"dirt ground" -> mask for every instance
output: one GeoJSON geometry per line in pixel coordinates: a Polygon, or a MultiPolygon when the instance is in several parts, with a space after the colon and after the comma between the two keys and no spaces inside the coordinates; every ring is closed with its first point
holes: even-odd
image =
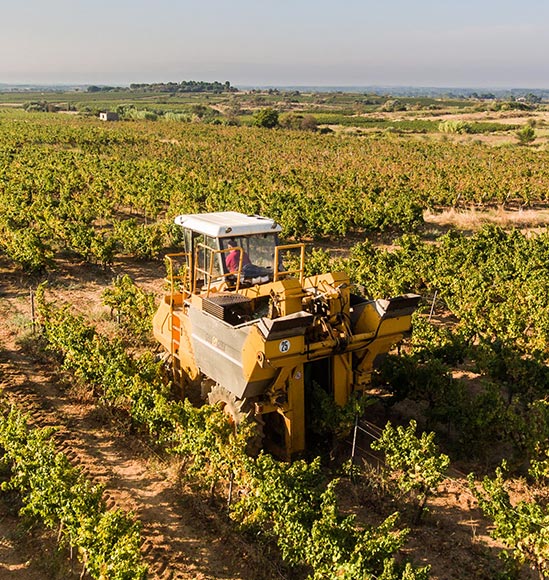
{"type": "MultiPolygon", "coordinates": [[[[231,526],[226,516],[182,485],[177,476],[178,466],[157,457],[146,445],[120,431],[110,417],[70,386],[47,361],[32,360],[18,341],[24,335],[30,341],[30,315],[29,280],[11,272],[3,263],[0,267],[0,314],[4,320],[0,328],[0,387],[5,396],[30,414],[33,423],[38,426],[54,425],[58,427],[58,447],[95,482],[105,485],[108,504],[132,511],[143,526],[143,550],[153,578],[216,579],[246,580],[277,577],[278,573],[261,555],[259,548],[249,545],[236,534],[231,534],[231,526]]],[[[0,577],[21,580],[69,577],[66,566],[59,562],[56,570],[51,570],[28,537],[24,535],[16,517],[16,511],[0,503],[0,577]]],[[[51,295],[61,302],[71,302],[79,309],[106,326],[110,324],[107,311],[101,306],[100,293],[111,282],[114,272],[105,273],[92,267],[62,264],[59,270],[50,276],[51,295]]],[[[145,286],[160,286],[159,265],[140,264],[136,271],[118,264],[145,286]]],[[[75,574],[80,574],[80,566],[75,562],[75,574]]]]}
{"type": "MultiPolygon", "coordinates": [[[[27,348],[32,342],[29,291],[39,282],[12,270],[8,264],[0,262],[0,389],[8,399],[27,411],[37,426],[54,425],[58,427],[58,447],[94,481],[104,484],[109,505],[133,511],[143,525],[143,551],[153,579],[195,579],[260,580],[274,578],[293,578],[281,566],[264,556],[261,546],[248,543],[230,523],[222,507],[210,506],[202,496],[195,494],[178,479],[178,465],[159,458],[143,443],[120,430],[115,421],[72,386],[47,360],[30,357],[27,348]]],[[[462,473],[454,469],[435,500],[430,503],[430,510],[423,524],[412,528],[404,554],[417,565],[431,563],[433,579],[448,580],[465,578],[493,579],[501,569],[496,555],[502,547],[489,538],[489,527],[476,506],[462,473]]],[[[143,263],[120,259],[109,272],[86,264],[59,262],[57,270],[49,274],[49,298],[68,303],[107,331],[113,323],[101,301],[101,293],[116,274],[129,274],[142,287],[159,293],[163,274],[163,263],[143,263]]],[[[29,580],[50,580],[54,578],[77,578],[81,570],[75,558],[71,564],[56,553],[51,535],[35,531],[25,532],[17,516],[16,506],[0,500],[0,579],[29,580]]],[[[346,508],[357,513],[365,521],[380,520],[371,490],[363,490],[349,485],[346,508]]],[[[359,443],[366,450],[369,441],[363,438],[359,443]]]]}

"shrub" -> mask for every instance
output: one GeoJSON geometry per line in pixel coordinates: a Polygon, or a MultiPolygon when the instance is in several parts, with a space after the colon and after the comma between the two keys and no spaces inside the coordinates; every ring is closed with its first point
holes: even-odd
{"type": "Polygon", "coordinates": [[[265,108],[267,109],[262,109],[256,112],[254,116],[254,125],[258,127],[269,128],[273,128],[279,126],[279,116],[278,111],[271,108],[265,108]]]}

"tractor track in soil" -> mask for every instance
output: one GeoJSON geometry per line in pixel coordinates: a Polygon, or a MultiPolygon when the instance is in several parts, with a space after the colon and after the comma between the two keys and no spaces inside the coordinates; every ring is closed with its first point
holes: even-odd
{"type": "MultiPolygon", "coordinates": [[[[255,546],[249,544],[235,532],[223,511],[207,504],[203,497],[184,487],[178,476],[178,466],[173,462],[163,460],[153,453],[146,443],[129,434],[103,409],[67,385],[67,375],[62,376],[50,362],[32,356],[20,344],[21,329],[10,322],[10,317],[28,316],[27,291],[16,283],[15,277],[7,276],[0,285],[1,309],[4,323],[0,325],[0,391],[6,400],[27,414],[31,425],[37,427],[56,427],[56,448],[67,456],[73,465],[78,466],[92,482],[103,484],[107,506],[133,512],[142,525],[142,554],[149,568],[149,577],[160,580],[193,579],[259,580],[284,577],[255,546]]],[[[49,579],[53,576],[37,574],[36,562],[28,564],[36,555],[25,553],[23,548],[19,564],[9,567],[0,554],[0,578],[2,569],[17,570],[17,580],[49,579]]],[[[9,537],[3,532],[0,517],[0,539],[9,537]]]]}

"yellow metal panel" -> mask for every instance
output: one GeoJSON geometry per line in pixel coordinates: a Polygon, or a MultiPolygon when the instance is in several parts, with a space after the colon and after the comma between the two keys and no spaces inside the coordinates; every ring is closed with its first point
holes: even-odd
{"type": "Polygon", "coordinates": [[[265,340],[258,328],[253,326],[243,346],[242,355],[243,372],[245,379],[249,382],[264,380],[275,376],[278,370],[269,365],[265,355],[265,340]]]}
{"type": "Polygon", "coordinates": [[[278,359],[301,354],[304,350],[304,336],[291,336],[293,337],[286,338],[282,337],[275,340],[271,340],[265,343],[265,354],[267,359],[278,359]]]}
{"type": "Polygon", "coordinates": [[[401,334],[408,331],[410,328],[410,316],[405,316],[401,317],[390,318],[382,321],[380,328],[378,332],[378,336],[383,336],[393,334],[401,334]]]}
{"type": "Polygon", "coordinates": [[[182,369],[183,369],[192,381],[196,380],[200,375],[200,371],[196,364],[192,345],[190,340],[191,332],[190,321],[187,315],[183,315],[181,318],[181,330],[180,332],[181,336],[178,354],[180,359],[182,369]]]}
{"type": "Polygon", "coordinates": [[[359,319],[356,323],[355,328],[355,333],[360,334],[368,332],[372,332],[376,330],[379,324],[380,316],[375,307],[374,303],[368,303],[364,308],[361,314],[359,319]]]}
{"type": "Polygon", "coordinates": [[[305,449],[305,412],[304,389],[304,380],[303,365],[298,365],[292,372],[288,380],[288,411],[284,414],[286,427],[286,445],[288,457],[305,449]]]}
{"type": "Polygon", "coordinates": [[[299,280],[290,278],[288,278],[273,283],[269,285],[272,291],[271,295],[279,316],[283,316],[297,312],[301,312],[302,308],[303,290],[299,280]]]}
{"type": "Polygon", "coordinates": [[[153,332],[155,339],[159,341],[163,345],[167,352],[170,352],[172,347],[171,342],[171,315],[172,309],[169,303],[163,298],[153,318],[153,332]]]}

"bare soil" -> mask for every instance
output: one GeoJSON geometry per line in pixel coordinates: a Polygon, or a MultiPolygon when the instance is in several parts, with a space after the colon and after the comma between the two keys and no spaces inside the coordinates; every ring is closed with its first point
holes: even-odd
{"type": "MultiPolygon", "coordinates": [[[[131,510],[142,523],[143,551],[151,572],[151,578],[253,580],[295,578],[262,552],[261,546],[249,543],[228,520],[223,506],[211,506],[203,496],[194,492],[180,480],[178,465],[155,455],[147,445],[119,428],[115,420],[72,385],[48,360],[32,354],[31,313],[29,292],[39,281],[16,272],[0,261],[0,389],[8,399],[27,411],[36,426],[54,425],[58,427],[57,440],[60,449],[94,481],[104,484],[109,506],[131,510]]],[[[477,508],[462,473],[455,470],[440,490],[439,496],[430,502],[430,510],[421,526],[411,526],[406,512],[401,523],[412,528],[404,555],[417,564],[432,564],[432,579],[448,580],[465,578],[492,579],[502,568],[496,556],[502,547],[489,538],[489,525],[477,508]]],[[[109,272],[86,264],[59,262],[57,270],[49,275],[49,299],[70,304],[107,332],[113,329],[108,311],[101,303],[101,294],[115,275],[127,273],[142,287],[160,293],[164,269],[162,263],[119,260],[109,272]]],[[[37,530],[26,532],[17,516],[17,505],[0,500],[0,578],[19,580],[48,580],[54,578],[76,578],[81,571],[75,557],[72,562],[57,553],[53,536],[37,530]]],[[[344,483],[348,510],[359,515],[360,520],[373,525],[403,506],[393,505],[375,489],[362,489],[344,483]]],[[[371,420],[382,426],[387,417],[373,413],[371,420]]],[[[367,435],[358,442],[361,449],[368,450],[367,435]]],[[[522,578],[529,578],[527,570],[522,578]]]]}
{"type": "MultiPolygon", "coordinates": [[[[30,318],[29,279],[20,277],[0,264],[0,314],[4,318],[0,330],[0,387],[5,396],[28,413],[36,426],[57,426],[57,446],[95,482],[103,484],[109,507],[119,507],[133,512],[142,525],[143,550],[153,578],[246,580],[278,577],[278,572],[261,554],[258,547],[248,544],[233,530],[223,510],[218,510],[179,481],[177,464],[160,459],[143,443],[119,429],[111,417],[67,383],[67,377],[59,375],[49,362],[31,357],[21,345],[20,338],[26,336],[26,347],[33,340],[29,332],[30,318]]],[[[9,571],[9,578],[24,580],[71,577],[69,565],[60,562],[54,571],[49,568],[40,550],[36,550],[16,517],[16,512],[0,502],[0,578],[8,578],[1,571],[9,571]]],[[[101,312],[101,290],[109,284],[114,272],[105,273],[88,265],[82,267],[66,263],[50,277],[51,293],[60,302],[69,302],[108,327],[109,320],[105,309],[101,312]]],[[[132,274],[145,285],[148,274],[160,288],[160,265],[140,264],[132,274]]],[[[75,575],[80,573],[80,566],[74,561],[75,575]]]]}

